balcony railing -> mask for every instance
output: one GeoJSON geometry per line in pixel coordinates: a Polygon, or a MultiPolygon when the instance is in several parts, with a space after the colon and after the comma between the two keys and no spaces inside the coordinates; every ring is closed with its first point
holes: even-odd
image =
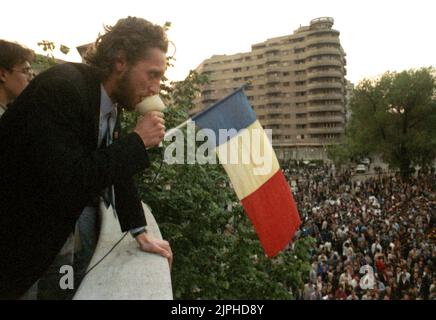
{"type": "MultiPolygon", "coordinates": [[[[75,294],[73,300],[173,300],[170,271],[167,259],[159,255],[140,251],[135,240],[128,234],[110,254],[94,269],[85,276],[75,294]]],[[[113,246],[122,236],[118,221],[110,206],[109,211],[102,202],[100,206],[101,218],[101,228],[98,242],[90,266],[95,265],[113,246]]],[[[148,206],[143,204],[144,211],[146,216],[148,233],[158,239],[162,239],[158,226],[148,206]]]]}
{"type": "Polygon", "coordinates": [[[344,123],[345,121],[344,117],[340,116],[320,116],[310,117],[310,115],[307,119],[307,122],[310,123],[322,123],[331,122],[340,123],[344,123]]]}
{"type": "Polygon", "coordinates": [[[328,89],[332,88],[343,89],[343,84],[340,82],[314,82],[307,84],[307,89],[328,89]]]}
{"type": "Polygon", "coordinates": [[[329,134],[338,133],[342,133],[344,132],[344,128],[342,127],[328,127],[310,128],[311,127],[307,128],[307,132],[310,134],[329,134]]]}
{"type": "Polygon", "coordinates": [[[343,101],[344,99],[344,95],[337,93],[321,93],[319,94],[309,94],[307,95],[307,99],[308,101],[327,100],[339,100],[343,101]]]}
{"type": "Polygon", "coordinates": [[[337,66],[342,67],[343,65],[341,61],[340,60],[332,59],[322,59],[318,60],[314,60],[306,62],[306,68],[316,67],[333,66],[337,66]]]}
{"type": "Polygon", "coordinates": [[[332,111],[337,111],[344,112],[344,106],[337,104],[327,104],[323,105],[319,105],[311,106],[307,106],[305,110],[308,112],[313,112],[332,111]]]}
{"type": "Polygon", "coordinates": [[[344,75],[342,71],[338,70],[312,70],[309,72],[307,72],[307,78],[309,79],[323,77],[343,77],[344,75]]]}

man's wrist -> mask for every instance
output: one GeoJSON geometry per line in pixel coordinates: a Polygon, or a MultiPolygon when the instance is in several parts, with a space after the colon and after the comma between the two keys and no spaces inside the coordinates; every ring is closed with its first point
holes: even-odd
{"type": "Polygon", "coordinates": [[[146,227],[144,225],[143,227],[135,228],[130,230],[130,234],[131,234],[133,238],[135,238],[139,235],[143,233],[147,233],[146,227]]]}

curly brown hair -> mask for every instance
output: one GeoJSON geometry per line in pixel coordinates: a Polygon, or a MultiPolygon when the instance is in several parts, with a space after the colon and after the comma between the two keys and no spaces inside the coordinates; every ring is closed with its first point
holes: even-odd
{"type": "Polygon", "coordinates": [[[30,63],[35,59],[35,55],[33,51],[20,45],[20,44],[4,40],[0,40],[0,67],[1,67],[7,70],[11,70],[15,65],[28,61],[30,63]]]}
{"type": "Polygon", "coordinates": [[[90,47],[86,53],[84,59],[87,63],[95,67],[100,71],[103,78],[107,78],[111,73],[117,57],[120,51],[124,53],[128,63],[132,64],[146,57],[148,49],[157,48],[166,53],[168,50],[168,40],[164,29],[160,26],[154,24],[144,19],[130,16],[119,20],[113,27],[109,26],[104,27],[106,33],[98,37],[93,46],[90,47]]]}

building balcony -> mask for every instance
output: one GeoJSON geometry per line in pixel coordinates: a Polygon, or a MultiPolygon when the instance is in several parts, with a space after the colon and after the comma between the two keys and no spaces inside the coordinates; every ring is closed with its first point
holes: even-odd
{"type": "Polygon", "coordinates": [[[343,67],[343,63],[339,60],[333,59],[322,59],[318,60],[313,60],[305,63],[306,68],[321,67],[335,66],[343,67]]]}
{"type": "MultiPolygon", "coordinates": [[[[280,124],[283,120],[283,116],[279,117],[281,118],[268,118],[260,120],[260,121],[263,126],[280,125],[280,124]]],[[[267,115],[265,116],[268,116],[268,112],[267,115]]],[[[275,128],[274,130],[276,130],[275,128]]]]}
{"type": "Polygon", "coordinates": [[[261,77],[263,78],[257,78],[253,80],[253,83],[255,83],[255,85],[265,85],[267,81],[267,78],[265,77],[261,77]]]}
{"type": "Polygon", "coordinates": [[[295,97],[291,97],[290,100],[295,103],[300,103],[307,102],[307,96],[293,96],[295,97]]]}
{"type": "Polygon", "coordinates": [[[279,55],[266,55],[265,58],[266,63],[272,63],[274,62],[279,63],[281,60],[281,56],[279,55]]]}
{"type": "Polygon", "coordinates": [[[327,134],[344,133],[344,128],[342,127],[330,127],[332,128],[326,127],[322,127],[324,128],[307,128],[307,132],[310,134],[327,134]]]}
{"type": "Polygon", "coordinates": [[[266,74],[273,73],[278,72],[276,73],[281,73],[283,72],[283,68],[284,67],[275,65],[273,66],[266,66],[265,68],[265,72],[266,74]]]}
{"type": "Polygon", "coordinates": [[[268,76],[267,74],[265,83],[268,84],[280,83],[282,81],[282,77],[275,75],[270,75],[268,76]]]}
{"type": "MultiPolygon", "coordinates": [[[[284,132],[286,131],[282,129],[277,129],[271,128],[270,129],[272,132],[273,137],[278,135],[282,135],[288,132],[284,132]]],[[[266,128],[264,129],[268,129],[270,128],[266,128]]]]}
{"type": "Polygon", "coordinates": [[[332,88],[343,89],[343,84],[340,82],[315,82],[307,84],[306,88],[309,90],[314,89],[328,89],[332,88]]]}
{"type": "Polygon", "coordinates": [[[304,118],[296,118],[292,119],[292,123],[300,125],[304,125],[308,123],[307,119],[309,118],[306,117],[304,118]]]}
{"type": "Polygon", "coordinates": [[[307,97],[307,101],[311,101],[328,100],[339,100],[343,101],[344,100],[344,96],[343,94],[333,93],[324,93],[320,94],[308,94],[307,97]]]}
{"type": "Polygon", "coordinates": [[[303,52],[301,53],[296,54],[294,53],[290,53],[287,55],[285,56],[290,57],[290,56],[295,60],[297,60],[306,59],[307,55],[307,52],[303,52]]]}
{"type": "MultiPolygon", "coordinates": [[[[82,280],[73,298],[75,300],[173,300],[170,271],[167,259],[156,254],[146,253],[139,249],[135,240],[129,234],[105,259],[82,280]]],[[[95,265],[113,246],[123,235],[118,222],[111,208],[107,209],[101,201],[100,206],[101,229],[97,245],[90,266],[95,265]]],[[[143,204],[145,214],[147,222],[147,231],[156,238],[163,239],[158,226],[148,206],[143,204]]]]}
{"type": "Polygon", "coordinates": [[[315,56],[324,55],[336,55],[341,56],[341,52],[339,48],[326,48],[328,47],[322,48],[312,47],[307,49],[307,53],[306,54],[307,58],[315,56]]]}
{"type": "Polygon", "coordinates": [[[273,55],[276,54],[280,53],[280,49],[276,46],[272,46],[269,44],[265,49],[265,53],[266,55],[271,54],[273,55]]]}
{"type": "Polygon", "coordinates": [[[324,77],[338,77],[343,78],[344,76],[343,72],[339,70],[312,70],[309,72],[307,72],[307,79],[310,79],[324,77]]]}
{"type": "Polygon", "coordinates": [[[292,73],[288,76],[283,78],[289,79],[293,81],[305,81],[307,78],[307,73],[302,74],[298,75],[296,75],[293,73],[292,73]]]}
{"type": "Polygon", "coordinates": [[[305,110],[307,110],[308,113],[313,112],[321,112],[328,111],[335,112],[339,111],[340,112],[344,112],[344,106],[337,104],[339,105],[323,105],[311,106],[307,106],[305,110]]]}
{"type": "Polygon", "coordinates": [[[340,116],[322,116],[310,117],[310,115],[307,119],[307,122],[310,123],[345,123],[345,121],[344,117],[340,116]]]}
{"type": "Polygon", "coordinates": [[[289,102],[290,100],[290,98],[282,97],[266,97],[265,102],[271,104],[281,104],[285,102],[289,102]]]}
{"type": "Polygon", "coordinates": [[[331,36],[331,34],[326,34],[325,36],[317,37],[312,38],[305,41],[306,48],[310,47],[311,45],[322,44],[329,44],[340,45],[340,41],[338,37],[336,36],[331,36]]]}
{"type": "Polygon", "coordinates": [[[321,147],[325,144],[322,144],[316,139],[305,138],[304,140],[290,139],[274,143],[274,140],[273,143],[273,147],[321,147]]]}

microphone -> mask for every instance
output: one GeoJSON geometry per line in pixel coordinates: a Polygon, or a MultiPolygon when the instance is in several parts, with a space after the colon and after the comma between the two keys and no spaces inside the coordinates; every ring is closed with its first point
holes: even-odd
{"type": "Polygon", "coordinates": [[[163,112],[166,107],[158,94],[155,95],[147,97],[138,104],[135,107],[135,109],[139,114],[144,115],[148,112],[153,111],[158,111],[163,112]]]}
{"type": "MultiPolygon", "coordinates": [[[[158,111],[162,112],[167,108],[158,94],[155,95],[147,97],[135,106],[135,110],[141,115],[144,115],[149,112],[154,111],[158,111]]],[[[159,142],[159,147],[163,146],[162,142],[159,142]]]]}

